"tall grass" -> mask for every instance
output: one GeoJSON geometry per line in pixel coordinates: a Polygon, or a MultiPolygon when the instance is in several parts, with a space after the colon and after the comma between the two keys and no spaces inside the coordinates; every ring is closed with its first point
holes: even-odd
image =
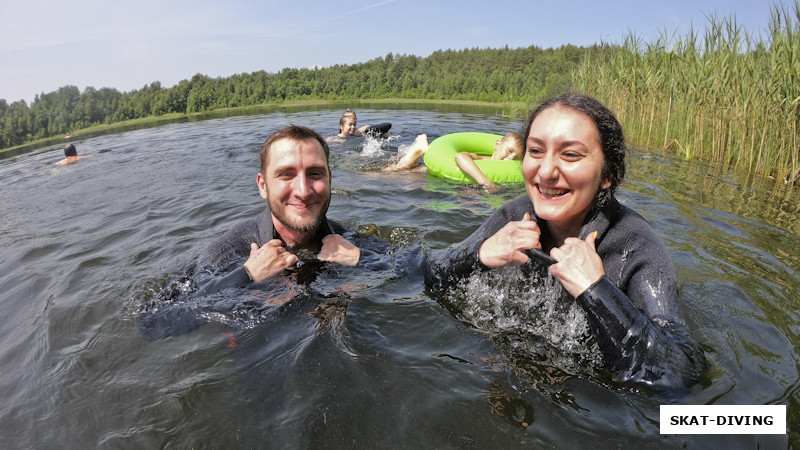
{"type": "Polygon", "coordinates": [[[616,112],[631,142],[678,152],[688,158],[701,158],[773,177],[780,177],[791,183],[800,182],[800,25],[800,0],[795,0],[793,11],[786,6],[772,5],[770,22],[766,34],[752,35],[738,25],[735,17],[720,19],[712,16],[702,37],[693,29],[684,36],[669,35],[662,31],[654,42],[646,43],[638,36],[630,33],[622,46],[601,45],[584,60],[574,79],[575,87],[601,100],[616,112]]]}

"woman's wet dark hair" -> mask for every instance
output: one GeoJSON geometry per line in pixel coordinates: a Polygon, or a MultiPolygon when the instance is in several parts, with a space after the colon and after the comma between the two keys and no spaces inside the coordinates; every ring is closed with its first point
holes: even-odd
{"type": "Polygon", "coordinates": [[[64,148],[65,157],[72,157],[77,156],[77,152],[76,148],[73,144],[69,143],[71,144],[67,144],[64,148]]]}
{"type": "Polygon", "coordinates": [[[523,135],[527,141],[532,123],[541,112],[552,107],[559,107],[571,109],[582,113],[589,117],[597,128],[604,157],[604,161],[602,169],[602,179],[610,181],[610,187],[599,190],[595,198],[595,208],[601,208],[614,194],[624,178],[626,169],[625,162],[626,145],[622,128],[615,116],[608,108],[595,98],[579,94],[567,94],[547,100],[534,110],[530,117],[523,135]]]}

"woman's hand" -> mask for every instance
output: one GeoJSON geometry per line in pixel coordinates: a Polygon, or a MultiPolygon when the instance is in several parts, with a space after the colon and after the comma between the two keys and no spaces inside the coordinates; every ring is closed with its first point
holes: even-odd
{"type": "Polygon", "coordinates": [[[561,247],[553,248],[550,253],[556,263],[549,268],[551,274],[558,278],[569,293],[576,298],[604,275],[602,261],[595,248],[595,240],[598,233],[592,232],[583,240],[576,238],[567,238],[561,247]]]}
{"type": "Polygon", "coordinates": [[[536,248],[542,249],[539,241],[541,233],[537,223],[531,219],[530,214],[526,213],[521,221],[510,222],[482,244],[479,250],[479,258],[482,264],[488,267],[493,268],[504,266],[512,262],[522,264],[526,263],[530,258],[521,251],[536,248]]]}

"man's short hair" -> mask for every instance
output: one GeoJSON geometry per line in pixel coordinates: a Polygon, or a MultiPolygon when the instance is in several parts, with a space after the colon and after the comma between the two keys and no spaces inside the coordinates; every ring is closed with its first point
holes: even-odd
{"type": "Polygon", "coordinates": [[[265,170],[268,164],[270,149],[274,142],[284,138],[296,141],[301,141],[314,139],[322,146],[324,153],[326,165],[329,170],[329,158],[330,150],[328,145],[324,138],[318,133],[312,129],[307,127],[294,125],[290,125],[273,133],[262,145],[259,150],[260,168],[262,174],[265,174],[265,170]]]}
{"type": "Polygon", "coordinates": [[[69,143],[71,144],[67,144],[64,148],[65,157],[72,157],[77,156],[77,152],[76,148],[73,144],[69,143]]]}

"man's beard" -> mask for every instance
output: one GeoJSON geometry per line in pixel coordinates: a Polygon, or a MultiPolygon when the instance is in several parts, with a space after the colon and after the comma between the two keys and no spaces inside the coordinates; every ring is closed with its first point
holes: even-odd
{"type": "Polygon", "coordinates": [[[320,210],[318,215],[310,220],[300,220],[309,217],[311,213],[303,213],[299,216],[290,216],[286,211],[287,206],[279,202],[270,199],[268,202],[272,215],[286,227],[293,232],[302,233],[307,233],[316,231],[322,223],[330,203],[330,199],[328,199],[320,210]]]}

